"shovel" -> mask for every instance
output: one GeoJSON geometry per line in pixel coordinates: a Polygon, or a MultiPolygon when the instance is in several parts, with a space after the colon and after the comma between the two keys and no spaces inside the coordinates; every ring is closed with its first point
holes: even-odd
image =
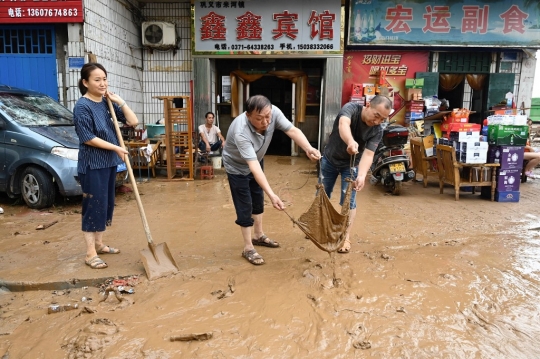
{"type": "MultiPolygon", "coordinates": [[[[179,268],[171,254],[169,249],[166,243],[162,243],[155,245],[153,241],[140,197],[130,161],[129,159],[125,162],[129,175],[130,181],[132,185],[141,218],[147,239],[149,248],[141,250],[142,261],[147,274],[148,279],[151,280],[166,276],[178,272],[179,268]]],[[[107,100],[108,106],[112,117],[119,142],[121,147],[125,148],[123,139],[112,103],[108,97],[107,100]]]]}

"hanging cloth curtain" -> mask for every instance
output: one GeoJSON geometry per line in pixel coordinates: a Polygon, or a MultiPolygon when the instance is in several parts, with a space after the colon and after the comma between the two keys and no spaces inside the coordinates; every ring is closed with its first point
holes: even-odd
{"type": "Polygon", "coordinates": [[[279,78],[288,80],[296,84],[295,102],[296,106],[296,123],[303,123],[305,120],[305,116],[307,99],[308,77],[303,71],[293,70],[283,70],[281,71],[270,71],[269,74],[275,76],[279,78]]]}
{"type": "Polygon", "coordinates": [[[483,89],[484,84],[487,77],[487,75],[483,74],[467,74],[466,77],[468,83],[470,87],[474,90],[479,91],[483,89]]]}
{"type": "Polygon", "coordinates": [[[247,74],[239,70],[235,70],[230,73],[231,83],[231,114],[232,118],[236,118],[240,113],[240,103],[239,101],[240,97],[240,93],[243,89],[243,84],[248,84],[252,82],[261,78],[265,74],[247,74]]]}
{"type": "Polygon", "coordinates": [[[235,70],[230,73],[231,81],[231,116],[234,118],[240,114],[240,105],[239,101],[240,97],[240,93],[243,89],[243,84],[248,84],[259,79],[263,76],[267,76],[269,75],[288,80],[296,84],[296,93],[295,97],[296,109],[296,114],[295,119],[298,124],[304,122],[306,110],[307,97],[308,77],[303,71],[288,70],[278,71],[270,71],[266,74],[247,74],[240,70],[235,70]]]}
{"type": "Polygon", "coordinates": [[[447,91],[451,91],[455,89],[463,80],[466,76],[463,74],[440,74],[439,77],[439,83],[443,90],[447,91]]]}

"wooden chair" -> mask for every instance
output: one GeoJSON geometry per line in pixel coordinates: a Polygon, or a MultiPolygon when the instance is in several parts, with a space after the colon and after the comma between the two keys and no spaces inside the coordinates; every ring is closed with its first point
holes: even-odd
{"type": "Polygon", "coordinates": [[[496,185],[496,170],[499,165],[498,163],[476,164],[470,164],[460,163],[457,161],[455,149],[451,146],[437,145],[436,149],[439,180],[440,194],[443,194],[444,184],[449,184],[455,187],[455,201],[459,200],[460,187],[472,187],[474,195],[476,186],[491,186],[491,201],[494,201],[496,185]]]}
{"type": "Polygon", "coordinates": [[[137,169],[141,170],[142,169],[147,170],[152,172],[152,177],[156,177],[155,169],[156,165],[159,161],[159,158],[161,141],[159,141],[155,144],[152,144],[152,150],[150,154],[145,154],[146,148],[149,144],[145,142],[130,142],[126,143],[130,156],[133,170],[137,169]]]}
{"type": "Polygon", "coordinates": [[[437,163],[437,156],[426,156],[425,148],[421,137],[416,137],[410,139],[410,146],[414,172],[415,172],[414,178],[415,182],[417,174],[422,174],[423,184],[424,188],[427,187],[428,176],[438,176],[437,163]]]}

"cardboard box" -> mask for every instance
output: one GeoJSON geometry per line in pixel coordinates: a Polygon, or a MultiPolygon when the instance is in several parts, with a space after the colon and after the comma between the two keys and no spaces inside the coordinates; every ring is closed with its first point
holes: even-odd
{"type": "Polygon", "coordinates": [[[520,194],[520,192],[518,191],[503,192],[495,190],[495,201],[500,202],[519,202],[520,194]]]}
{"type": "Polygon", "coordinates": [[[507,146],[489,145],[488,154],[488,163],[500,163],[500,169],[519,169],[521,170],[523,166],[524,148],[523,146],[507,146]]]}
{"type": "Polygon", "coordinates": [[[429,135],[422,138],[426,154],[426,156],[433,156],[434,154],[434,137],[433,135],[429,135]]]}
{"type": "Polygon", "coordinates": [[[442,123],[441,126],[441,130],[444,132],[460,132],[475,131],[480,132],[481,130],[481,125],[479,124],[467,123],[442,123]]]}
{"type": "Polygon", "coordinates": [[[417,100],[422,100],[422,89],[420,88],[407,88],[406,90],[405,99],[406,101],[417,100]]]}
{"type": "MultiPolygon", "coordinates": [[[[495,193],[494,199],[498,202],[519,202],[520,195],[520,191],[511,191],[507,192],[501,191],[496,190],[495,193]]],[[[481,189],[481,196],[482,198],[491,199],[491,187],[486,186],[482,186],[481,189]]]]}
{"type": "Polygon", "coordinates": [[[528,138],[528,126],[502,125],[488,125],[488,142],[491,144],[499,145],[522,146],[526,145],[528,138]]]}
{"type": "Polygon", "coordinates": [[[466,152],[459,152],[459,157],[458,157],[456,152],[456,156],[461,163],[474,164],[483,164],[487,162],[487,148],[483,149],[480,149],[475,151],[469,150],[466,152]]]}
{"type": "Polygon", "coordinates": [[[363,85],[358,83],[354,84],[352,84],[351,95],[352,96],[362,96],[363,94],[363,85]]]}
{"type": "MultiPolygon", "coordinates": [[[[480,142],[480,132],[478,131],[461,131],[459,132],[453,131],[451,132],[446,132],[446,135],[449,140],[452,141],[462,142],[467,141],[473,141],[480,142]]],[[[486,150],[487,152],[487,148],[486,146],[486,150]]]]}
{"type": "Polygon", "coordinates": [[[467,141],[457,142],[459,147],[459,150],[464,152],[471,151],[487,151],[489,146],[490,145],[486,142],[478,141],[469,141],[471,140],[467,141]]]}
{"type": "Polygon", "coordinates": [[[424,118],[424,116],[423,112],[405,112],[405,118],[408,118],[412,120],[415,120],[424,118]]]}
{"type": "Polygon", "coordinates": [[[374,95],[375,95],[375,85],[373,84],[363,84],[363,91],[365,96],[374,95]]]}
{"type": "Polygon", "coordinates": [[[496,188],[498,191],[505,192],[519,191],[521,180],[521,169],[497,169],[497,184],[496,188]]]}
{"type": "Polygon", "coordinates": [[[517,109],[513,109],[509,108],[511,109],[507,109],[495,110],[494,113],[496,115],[517,115],[519,110],[517,109]]]}
{"type": "Polygon", "coordinates": [[[405,87],[408,88],[419,89],[423,88],[424,84],[424,79],[422,78],[420,79],[406,79],[405,82],[405,87]]]}

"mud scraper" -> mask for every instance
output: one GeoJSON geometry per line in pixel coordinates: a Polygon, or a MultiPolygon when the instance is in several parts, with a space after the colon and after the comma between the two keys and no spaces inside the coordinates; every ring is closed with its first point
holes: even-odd
{"type": "MultiPolygon", "coordinates": [[[[129,176],[133,189],[146,236],[148,243],[148,249],[141,250],[142,260],[148,279],[152,280],[172,274],[177,273],[179,269],[166,243],[154,244],[150,231],[142,203],[140,197],[130,161],[129,159],[125,161],[129,176]]],[[[123,139],[112,103],[109,98],[107,98],[108,106],[112,117],[119,142],[122,147],[125,148],[123,139]]]]}

